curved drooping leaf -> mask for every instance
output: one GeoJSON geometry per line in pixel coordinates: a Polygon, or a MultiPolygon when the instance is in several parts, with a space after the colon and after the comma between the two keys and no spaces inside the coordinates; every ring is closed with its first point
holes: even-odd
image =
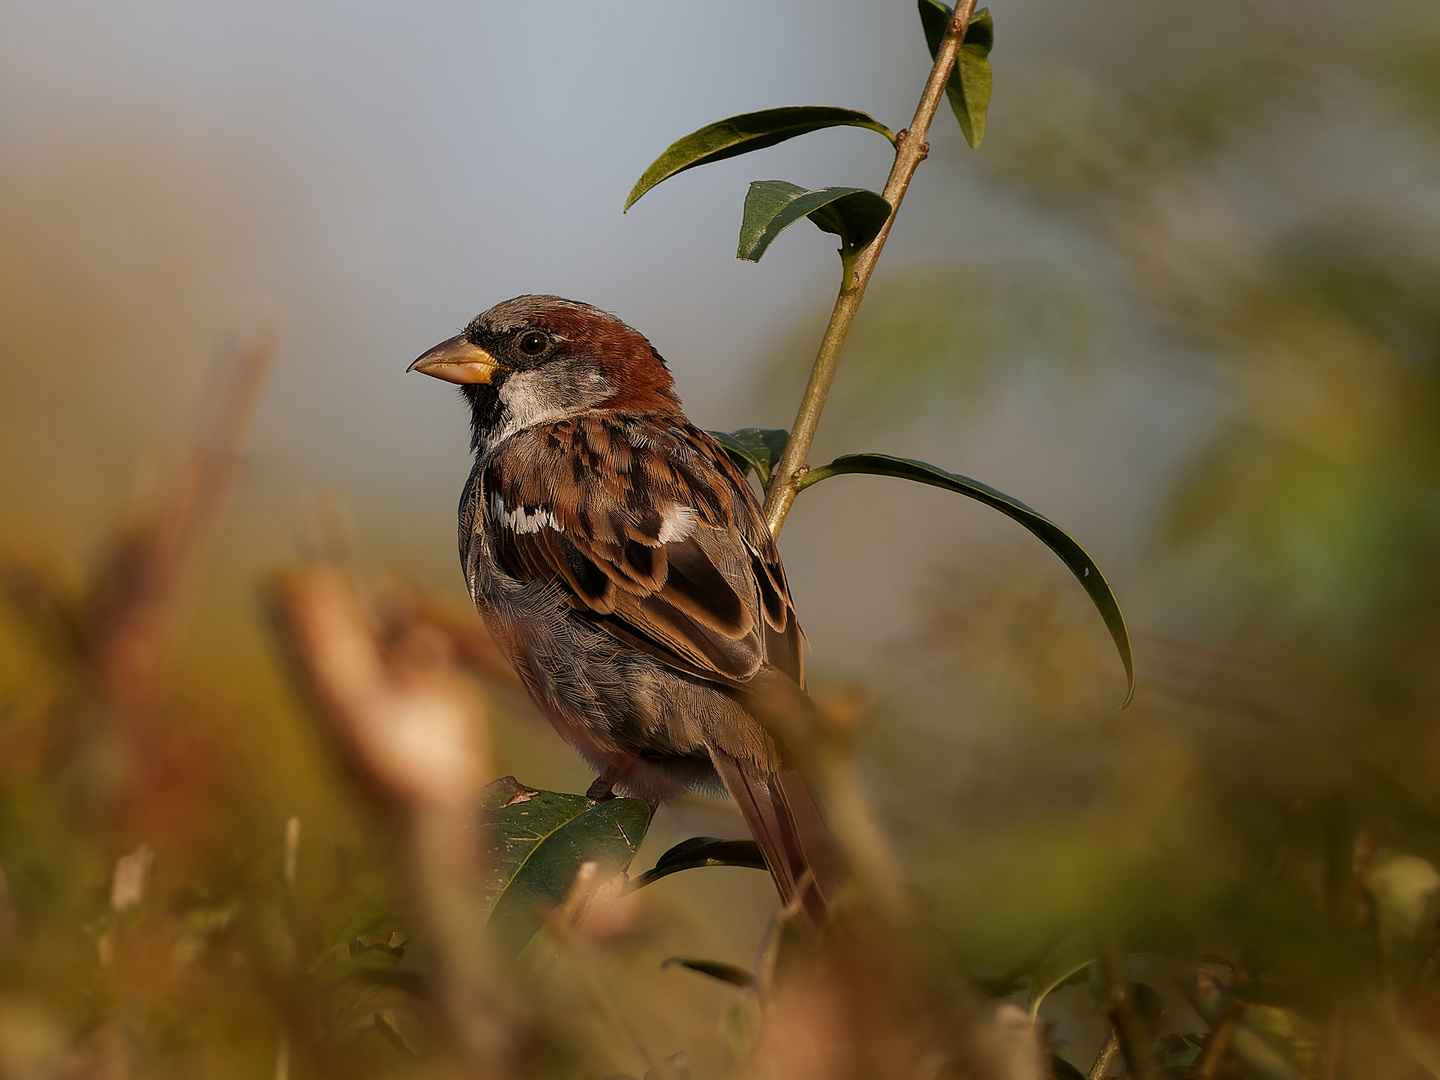
{"type": "Polygon", "coordinates": [[[1076,934],[1066,938],[1041,960],[1031,978],[1028,1006],[1031,1023],[1035,1023],[1039,1008],[1046,996],[1092,964],[1097,958],[1094,942],[1089,936],[1076,934]]]}
{"type": "MultiPolygon", "coordinates": [[[[966,140],[972,148],[979,148],[984,136],[986,116],[991,95],[992,79],[988,56],[993,45],[994,33],[993,20],[987,8],[975,13],[970,20],[956,63],[946,87],[946,93],[966,140]]],[[[938,0],[918,0],[919,13],[932,60],[937,54],[953,11],[938,0]]]]}
{"type": "Polygon", "coordinates": [[[756,983],[755,977],[749,970],[726,962],[694,958],[670,957],[661,964],[662,970],[673,965],[689,969],[743,989],[751,989],[756,983]]]}
{"type": "Polygon", "coordinates": [[[639,876],[633,884],[633,889],[643,887],[679,871],[706,866],[734,866],[764,870],[768,869],[758,844],[750,840],[726,840],[710,837],[694,837],[681,842],[665,852],[652,869],[639,876]]]}
{"type": "Polygon", "coordinates": [[[983,483],[920,461],[883,454],[868,453],[843,456],[806,474],[797,481],[800,491],[831,476],[854,473],[894,476],[946,489],[981,501],[1016,521],[1047,545],[1068,567],[1088,594],[1101,615],[1119,653],[1127,678],[1127,695],[1121,707],[1128,706],[1133,697],[1135,686],[1132,648],[1123,615],[1113,592],[1098,566],[1079,544],[1054,522],[1017,500],[983,483]]]}
{"type": "Polygon", "coordinates": [[[584,862],[597,863],[597,882],[605,882],[627,869],[648,827],[651,813],[643,800],[617,799],[595,802],[583,796],[526,788],[510,776],[487,785],[480,795],[479,831],[486,871],[485,887],[489,910],[484,936],[497,959],[505,963],[517,957],[541,926],[546,911],[562,904],[584,862]]]}
{"type": "Polygon", "coordinates": [[[821,230],[839,236],[847,253],[859,252],[875,238],[891,214],[891,205],[881,196],[864,188],[830,187],[808,190],[784,180],[753,181],[746,196],[737,249],[737,258],[757,262],[771,243],[785,228],[804,217],[809,217],[821,230]]]}
{"type": "Polygon", "coordinates": [[[629,193],[624,207],[626,211],[649,190],[670,177],[691,168],[772,146],[792,138],[829,127],[844,126],[862,127],[881,133],[893,144],[896,135],[865,112],[829,106],[799,106],[775,108],[737,115],[708,125],[674,142],[648,167],[629,193]]]}
{"type": "Polygon", "coordinates": [[[746,473],[754,469],[763,487],[768,489],[772,473],[779,461],[789,440],[789,432],[782,429],[762,429],[750,427],[730,432],[707,431],[724,448],[738,467],[746,473]]]}

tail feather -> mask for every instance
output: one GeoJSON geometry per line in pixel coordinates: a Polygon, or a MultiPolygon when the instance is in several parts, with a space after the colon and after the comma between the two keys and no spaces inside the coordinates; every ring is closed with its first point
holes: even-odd
{"type": "Polygon", "coordinates": [[[832,837],[801,774],[793,769],[770,770],[751,762],[745,762],[714,746],[710,751],[716,771],[740,810],[769,867],[784,905],[791,906],[799,896],[798,908],[808,925],[815,927],[823,920],[827,905],[842,879],[832,837]]]}
{"type": "Polygon", "coordinates": [[[793,824],[793,832],[818,894],[827,905],[834,899],[847,877],[846,869],[834,837],[802,775],[797,769],[787,768],[780,771],[777,776],[782,801],[788,810],[793,824]]]}

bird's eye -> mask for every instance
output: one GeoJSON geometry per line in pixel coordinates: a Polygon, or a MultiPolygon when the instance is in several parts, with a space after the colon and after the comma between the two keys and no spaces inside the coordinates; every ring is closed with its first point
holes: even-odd
{"type": "Polygon", "coordinates": [[[540,331],[530,331],[525,333],[519,338],[518,345],[521,352],[533,356],[542,353],[549,344],[549,337],[540,331]]]}

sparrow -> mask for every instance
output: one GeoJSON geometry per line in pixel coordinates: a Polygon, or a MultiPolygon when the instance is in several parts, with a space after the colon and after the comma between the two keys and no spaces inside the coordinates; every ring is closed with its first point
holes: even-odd
{"type": "Polygon", "coordinates": [[[656,807],[694,789],[733,797],[765,858],[782,900],[815,924],[841,879],[833,840],[793,757],[776,733],[776,715],[806,712],[800,630],[781,562],[751,486],[720,445],[685,417],[666,363],[647,339],[618,318],[591,305],[545,294],[507,299],[474,318],[462,333],[425,352],[408,368],[457,385],[470,410],[474,465],[459,504],[458,550],[468,589],[491,634],[542,714],[598,773],[588,797],[635,796],[656,807]]]}

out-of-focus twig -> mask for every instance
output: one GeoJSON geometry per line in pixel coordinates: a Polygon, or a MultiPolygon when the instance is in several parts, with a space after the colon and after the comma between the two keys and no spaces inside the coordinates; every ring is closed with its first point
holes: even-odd
{"type": "Polygon", "coordinates": [[[149,525],[136,528],[114,545],[84,604],[86,662],[103,696],[124,709],[142,708],[154,698],[164,657],[179,618],[178,603],[185,585],[191,580],[232,494],[246,432],[280,336],[279,319],[272,313],[256,313],[238,321],[221,343],[212,368],[202,416],[180,474],[164,506],[149,525]]]}
{"type": "Polygon", "coordinates": [[[545,930],[571,959],[581,980],[609,1029],[621,1032],[647,1065],[646,1077],[655,1080],[678,1080],[674,1058],[663,1057],[654,1047],[644,1028],[638,1024],[616,998],[613,991],[598,969],[596,960],[574,929],[581,915],[593,902],[597,887],[604,884],[596,880],[597,863],[587,862],[580,866],[563,907],[550,913],[544,923],[545,930]]]}
{"type": "Polygon", "coordinates": [[[386,798],[409,810],[465,814],[486,770],[474,734],[478,726],[473,704],[458,683],[448,634],[410,612],[402,612],[390,627],[379,627],[345,576],[329,567],[309,567],[284,573],[269,586],[270,607],[286,648],[323,721],[353,769],[386,798]]]}
{"type": "Polygon", "coordinates": [[[1134,1080],[1158,1080],[1158,1071],[1151,1050],[1151,1039],[1144,1020],[1136,1006],[1125,953],[1117,935],[1108,929],[1096,933],[1098,957],[1106,988],[1104,1006],[1111,1019],[1121,1053],[1124,1057],[1130,1076],[1134,1080]]]}
{"type": "Polygon", "coordinates": [[[1339,1075],[1344,1046],[1345,1016],[1344,1006],[1338,998],[1332,1005],[1329,1025],[1326,1037],[1324,1080],[1335,1080],[1339,1075]]]}
{"type": "Polygon", "coordinates": [[[1112,1028],[1087,1075],[1087,1080],[1101,1080],[1108,1075],[1110,1069],[1115,1059],[1119,1054],[1119,1040],[1116,1031],[1112,1028]]]}
{"type": "Polygon", "coordinates": [[[1196,1064],[1196,1080],[1215,1080],[1224,1059],[1228,1052],[1243,1013],[1244,1005],[1236,998],[1232,997],[1229,1007],[1218,1025],[1213,1028],[1206,1042],[1203,1050],[1196,1064]]]}
{"type": "Polygon", "coordinates": [[[876,816],[854,763],[853,738],[863,718],[864,702],[854,694],[831,694],[816,703],[816,734],[812,751],[813,768],[820,785],[836,838],[865,892],[883,917],[896,926],[904,925],[910,913],[903,874],[876,816]]]}
{"type": "Polygon", "coordinates": [[[1224,1057],[1223,1050],[1244,1065],[1249,1074],[1285,1080],[1299,1080],[1300,1073],[1282,1050],[1248,1017],[1246,1002],[1220,981],[1208,965],[1201,965],[1192,983],[1180,985],[1193,1008],[1212,1029],[1211,1040],[1222,1040],[1216,1051],[1215,1075],[1219,1075],[1219,1060],[1224,1057]]]}
{"type": "Polygon", "coordinates": [[[103,552],[99,569],[77,600],[39,567],[12,555],[0,560],[0,586],[11,606],[27,621],[38,638],[50,644],[86,674],[102,698],[123,716],[143,711],[155,698],[168,648],[183,617],[182,597],[194,580],[232,494],[246,433],[280,335],[280,319],[271,309],[257,305],[238,317],[219,345],[195,431],[180,470],[162,505],[120,532],[103,552]]]}
{"type": "Polygon", "coordinates": [[[269,604],[282,641],[298,675],[345,762],[385,803],[399,811],[406,825],[405,840],[414,890],[426,922],[437,993],[457,1047],[480,1074],[506,1077],[515,1030],[498,995],[491,990],[479,932],[484,923],[479,852],[470,827],[474,793],[490,770],[477,704],[456,668],[450,634],[419,616],[414,606],[396,606],[386,626],[377,623],[346,575],[330,567],[307,567],[282,574],[269,585],[269,604]]]}

